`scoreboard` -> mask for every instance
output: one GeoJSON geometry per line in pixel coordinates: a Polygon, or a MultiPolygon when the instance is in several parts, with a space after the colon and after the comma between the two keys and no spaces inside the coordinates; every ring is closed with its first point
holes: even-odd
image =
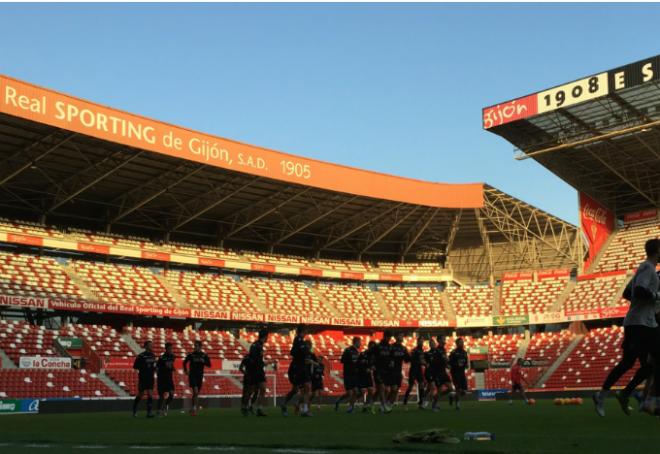
{"type": "Polygon", "coordinates": [[[483,129],[490,129],[501,125],[570,106],[607,95],[625,89],[660,79],[660,56],[656,56],[647,59],[571,82],[533,94],[484,108],[482,112],[483,129]]]}

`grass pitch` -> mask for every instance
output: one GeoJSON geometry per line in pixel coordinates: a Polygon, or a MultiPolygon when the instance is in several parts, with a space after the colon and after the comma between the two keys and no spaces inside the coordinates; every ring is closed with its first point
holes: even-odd
{"type": "Polygon", "coordinates": [[[420,411],[413,405],[406,411],[399,407],[390,415],[335,412],[328,406],[316,411],[314,418],[282,417],[276,409],[270,407],[268,418],[243,417],[235,410],[203,410],[196,418],[175,411],[165,418],[145,419],[143,410],[140,418],[134,418],[127,412],[50,415],[21,415],[0,417],[0,451],[10,453],[47,453],[95,451],[100,453],[139,452],[177,453],[181,452],[290,453],[311,454],[361,452],[377,453],[410,452],[571,453],[657,452],[660,441],[660,419],[636,413],[628,418],[621,412],[613,398],[606,405],[607,417],[598,418],[590,401],[581,406],[556,407],[551,401],[540,400],[536,406],[528,407],[517,401],[511,406],[504,402],[465,402],[460,412],[450,408],[444,401],[440,412],[420,411]],[[451,429],[461,440],[464,431],[488,431],[496,434],[496,440],[490,442],[462,441],[457,445],[395,445],[391,438],[401,430],[414,431],[439,427],[451,429]]]}

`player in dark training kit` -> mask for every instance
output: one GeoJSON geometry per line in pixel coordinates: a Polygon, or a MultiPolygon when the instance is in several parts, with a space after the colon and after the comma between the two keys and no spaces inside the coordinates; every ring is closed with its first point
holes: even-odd
{"type": "Polygon", "coordinates": [[[455,394],[454,394],[456,409],[460,411],[460,397],[464,395],[468,388],[467,383],[466,370],[469,364],[468,354],[464,348],[464,342],[462,338],[458,338],[456,341],[456,348],[451,353],[449,357],[449,362],[452,380],[455,390],[455,394]]]}
{"type": "Polygon", "coordinates": [[[421,409],[423,403],[425,387],[424,368],[426,364],[424,348],[424,340],[418,337],[416,346],[410,353],[410,363],[408,385],[405,393],[403,402],[404,406],[407,405],[412,389],[416,384],[418,395],[418,404],[421,409]]]}
{"type": "Polygon", "coordinates": [[[431,347],[427,355],[427,378],[429,389],[427,396],[432,399],[432,407],[433,411],[438,411],[437,405],[440,397],[453,391],[452,383],[447,370],[449,363],[445,348],[446,341],[444,336],[437,336],[437,343],[431,339],[430,343],[431,347]]]}
{"type": "Polygon", "coordinates": [[[373,412],[373,402],[375,398],[376,390],[373,375],[374,366],[372,353],[373,349],[376,345],[375,341],[371,340],[368,344],[367,349],[359,354],[357,364],[358,385],[359,389],[358,397],[362,396],[366,393],[364,403],[363,412],[370,410],[373,412]]]}
{"type": "MultiPolygon", "coordinates": [[[[311,371],[312,379],[312,394],[310,400],[310,406],[314,400],[320,397],[321,392],[324,390],[324,380],[325,370],[324,359],[321,355],[317,357],[313,352],[312,355],[311,371]]],[[[320,406],[318,408],[320,411],[320,406]]]]}
{"type": "Polygon", "coordinates": [[[152,341],[146,341],[143,346],[145,350],[137,356],[132,367],[138,371],[138,392],[134,400],[133,407],[133,416],[137,417],[137,407],[143,395],[147,394],[147,418],[155,417],[152,412],[154,380],[154,375],[156,368],[157,359],[155,355],[152,351],[152,341]]]}
{"type": "Polygon", "coordinates": [[[386,410],[390,412],[396,402],[403,379],[403,372],[402,370],[404,362],[410,362],[410,356],[408,350],[403,344],[403,333],[398,333],[395,337],[395,343],[390,346],[390,361],[388,367],[388,372],[386,375],[385,383],[388,388],[387,405],[386,410]]]}
{"type": "Polygon", "coordinates": [[[340,360],[343,366],[343,377],[345,392],[335,403],[335,411],[338,411],[340,403],[345,399],[349,399],[349,406],[348,413],[352,412],[358,396],[359,383],[358,370],[358,361],[360,354],[359,348],[360,350],[361,341],[360,337],[354,337],[351,345],[344,350],[340,360]]]}
{"type": "Polygon", "coordinates": [[[374,379],[376,386],[376,393],[380,401],[380,408],[381,412],[389,412],[387,405],[387,400],[389,393],[389,381],[387,376],[390,371],[390,363],[391,359],[390,348],[390,342],[392,335],[390,331],[385,331],[382,340],[372,348],[372,353],[374,364],[374,379]]]}
{"type": "Polygon", "coordinates": [[[305,342],[305,328],[301,324],[297,329],[290,353],[292,360],[289,370],[289,379],[292,384],[292,388],[286,396],[281,406],[282,416],[288,416],[287,404],[299,391],[302,394],[301,407],[301,416],[312,416],[309,410],[309,404],[312,392],[311,361],[311,352],[308,346],[305,342]]]}
{"type": "Polygon", "coordinates": [[[157,388],[159,397],[158,406],[158,416],[167,416],[168,411],[174,395],[174,382],[173,377],[175,357],[171,343],[165,343],[165,352],[157,359],[157,388]]]}
{"type": "Polygon", "coordinates": [[[194,351],[186,356],[183,364],[184,372],[189,376],[189,384],[193,393],[193,405],[190,414],[195,417],[199,408],[199,394],[202,387],[205,367],[211,367],[210,359],[207,354],[202,351],[202,342],[198,340],[194,342],[194,351]]]}
{"type": "MultiPolygon", "coordinates": [[[[249,359],[249,355],[245,355],[239,365],[239,371],[243,376],[243,385],[241,402],[249,401],[248,409],[248,413],[252,413],[255,404],[258,397],[258,393],[250,383],[250,379],[245,377],[248,373],[247,368],[249,359]]],[[[240,412],[245,416],[247,416],[247,414],[243,412],[243,405],[240,412]]]]}
{"type": "Polygon", "coordinates": [[[265,364],[263,355],[264,351],[264,345],[267,340],[268,334],[268,330],[260,330],[258,334],[258,338],[250,347],[245,367],[246,372],[244,378],[244,385],[248,386],[247,392],[244,391],[243,395],[241,411],[243,415],[247,415],[249,411],[250,398],[253,393],[257,393],[257,400],[256,415],[260,417],[266,416],[262,408],[265,404],[266,383],[265,368],[265,364]]]}

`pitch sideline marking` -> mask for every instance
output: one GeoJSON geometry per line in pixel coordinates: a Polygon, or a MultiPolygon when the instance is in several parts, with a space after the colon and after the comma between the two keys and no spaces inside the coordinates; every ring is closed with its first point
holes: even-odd
{"type": "Polygon", "coordinates": [[[303,454],[324,454],[329,453],[329,451],[312,449],[307,449],[285,448],[281,448],[279,449],[274,449],[273,452],[280,453],[303,454]]]}
{"type": "Polygon", "coordinates": [[[210,446],[198,446],[194,448],[196,449],[194,450],[209,451],[235,451],[237,447],[227,446],[229,447],[216,446],[218,447],[210,446]]]}

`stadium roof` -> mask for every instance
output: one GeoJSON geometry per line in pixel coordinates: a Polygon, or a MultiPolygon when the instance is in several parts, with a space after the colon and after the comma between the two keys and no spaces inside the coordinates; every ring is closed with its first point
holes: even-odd
{"type": "Polygon", "coordinates": [[[485,108],[483,112],[483,128],[503,137],[516,146],[519,152],[517,159],[533,158],[577,189],[602,203],[619,215],[634,211],[660,207],[660,55],[533,94],[485,108]]]}
{"type": "Polygon", "coordinates": [[[0,77],[0,204],[6,216],[39,220],[44,223],[150,237],[155,240],[193,242],[290,254],[397,261],[421,259],[445,261],[461,277],[483,280],[502,272],[520,269],[574,267],[580,263],[584,250],[576,227],[487,185],[431,183],[387,175],[303,158],[215,137],[122,112],[5,77],[0,77]]]}

